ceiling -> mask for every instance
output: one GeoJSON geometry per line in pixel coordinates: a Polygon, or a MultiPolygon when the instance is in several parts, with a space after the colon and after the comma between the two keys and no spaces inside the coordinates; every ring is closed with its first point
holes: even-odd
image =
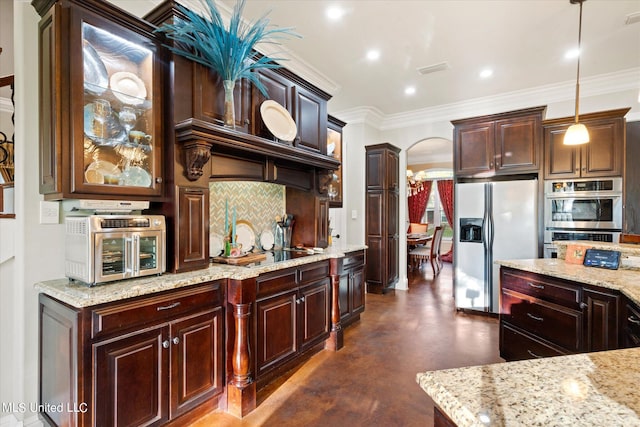
{"type": "MultiPolygon", "coordinates": [[[[564,53],[577,45],[579,6],[570,4],[569,0],[402,0],[385,1],[354,0],[247,0],[243,16],[251,21],[269,11],[269,17],[274,25],[293,27],[303,38],[286,40],[281,47],[290,52],[292,60],[284,64],[333,95],[328,112],[333,113],[366,107],[378,109],[384,115],[400,114],[424,108],[453,103],[576,80],[576,59],[565,60],[564,53]],[[329,5],[338,5],[346,12],[340,21],[334,23],[325,17],[329,5]],[[417,68],[443,63],[449,64],[446,69],[425,75],[418,73],[417,68]],[[380,49],[380,59],[372,62],[365,59],[366,51],[372,48],[380,49]],[[485,67],[494,68],[492,78],[480,79],[479,72],[485,67]],[[410,97],[403,93],[407,85],[415,85],[416,93],[410,97]]],[[[640,0],[587,0],[583,6],[581,78],[640,68],[640,0]],[[637,22],[624,24],[630,14],[637,22]]],[[[117,5],[140,15],[159,4],[160,0],[111,0],[117,5]]],[[[223,8],[233,6],[236,0],[217,0],[223,8]]],[[[640,70],[637,85],[640,91],[640,70]]]]}

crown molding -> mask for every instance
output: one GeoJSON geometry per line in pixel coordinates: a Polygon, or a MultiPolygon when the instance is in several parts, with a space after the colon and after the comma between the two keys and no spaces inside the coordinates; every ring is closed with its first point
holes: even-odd
{"type": "MultiPolygon", "coordinates": [[[[523,108],[542,102],[553,103],[573,100],[575,95],[575,80],[563,82],[499,94],[494,96],[471,99],[466,101],[442,105],[395,114],[385,115],[379,110],[374,107],[362,107],[331,113],[340,117],[348,123],[366,123],[382,131],[404,128],[477,115],[491,114],[523,108]],[[377,121],[369,120],[369,114],[377,115],[377,121]]],[[[585,98],[630,90],[639,89],[640,75],[640,68],[634,68],[581,79],[581,97],[585,98]]],[[[628,119],[639,115],[631,114],[628,119]]]]}

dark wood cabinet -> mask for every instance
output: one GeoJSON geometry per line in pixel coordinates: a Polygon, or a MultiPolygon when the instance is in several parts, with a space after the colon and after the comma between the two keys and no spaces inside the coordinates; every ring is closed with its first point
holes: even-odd
{"type": "Polygon", "coordinates": [[[523,271],[501,267],[500,355],[508,361],[593,351],[612,350],[620,347],[620,335],[619,318],[621,311],[621,295],[617,292],[523,271]]]}
{"type": "Polygon", "coordinates": [[[590,137],[590,143],[578,146],[565,146],[563,142],[566,131],[574,121],[573,117],[568,117],[543,121],[545,158],[544,179],[583,178],[617,176],[622,176],[625,144],[625,116],[629,109],[621,109],[581,115],[579,120],[587,127],[590,137]]]}
{"type": "Polygon", "coordinates": [[[84,401],[87,406],[79,409],[87,410],[62,414],[51,411],[42,414],[51,425],[72,425],[81,426],[104,425],[159,425],[178,419],[186,421],[190,416],[190,411],[207,402],[214,408],[224,388],[224,286],[221,280],[142,297],[84,308],[74,308],[45,295],[40,294],[40,403],[76,405],[84,401]]]}
{"type": "Polygon", "coordinates": [[[327,197],[316,194],[314,191],[305,191],[294,188],[287,187],[286,192],[286,207],[287,213],[293,214],[295,222],[292,232],[292,245],[302,245],[306,247],[317,247],[326,248],[328,245],[329,229],[329,201],[327,197]]]}
{"type": "Polygon", "coordinates": [[[457,177],[481,177],[505,174],[534,173],[539,171],[541,163],[542,134],[541,129],[542,118],[546,107],[537,107],[528,109],[492,115],[452,121],[454,128],[454,170],[457,177]]]}
{"type": "Polygon", "coordinates": [[[640,235],[640,184],[640,168],[637,167],[637,159],[640,159],[640,120],[626,123],[626,137],[625,160],[624,176],[623,207],[624,216],[623,221],[623,233],[640,235]]]}
{"type": "Polygon", "coordinates": [[[640,347],[640,307],[632,302],[627,300],[622,312],[621,321],[621,335],[622,347],[627,348],[640,347]]]}
{"type": "Polygon", "coordinates": [[[291,268],[261,275],[256,280],[257,291],[255,323],[256,333],[256,344],[255,369],[257,380],[260,384],[265,384],[275,376],[273,372],[290,362],[294,363],[303,353],[326,340],[330,332],[331,295],[329,275],[329,261],[322,261],[301,266],[297,268],[291,268]]]}
{"type": "Polygon", "coordinates": [[[298,127],[298,136],[295,141],[295,146],[322,154],[326,154],[327,125],[327,101],[306,88],[297,85],[294,89],[294,112],[293,117],[298,127]]]}
{"type": "Polygon", "coordinates": [[[209,263],[209,192],[207,188],[178,187],[178,213],[175,226],[176,236],[174,240],[174,252],[177,256],[173,263],[177,267],[175,271],[184,271],[208,267],[209,263]]]}
{"type": "Polygon", "coordinates": [[[360,319],[360,315],[365,309],[365,280],[364,276],[365,260],[365,251],[358,251],[349,254],[340,260],[339,291],[340,323],[343,328],[360,319]]]}
{"type": "MultiPolygon", "coordinates": [[[[293,114],[293,82],[281,75],[274,70],[266,69],[261,69],[257,71],[260,76],[260,80],[267,90],[268,98],[283,106],[291,114],[293,114]]],[[[253,134],[269,139],[274,139],[274,137],[263,122],[260,110],[261,104],[267,99],[255,87],[252,92],[253,101],[251,110],[252,118],[252,130],[253,134]]]]}
{"type": "Polygon", "coordinates": [[[162,196],[165,177],[162,165],[163,95],[163,78],[165,73],[161,59],[161,43],[154,31],[155,27],[144,21],[126,14],[108,2],[86,1],[54,1],[37,0],[32,3],[42,17],[39,24],[40,124],[40,179],[39,186],[46,199],[83,198],[142,200],[155,200],[162,196]]]}
{"type": "Polygon", "coordinates": [[[365,147],[366,153],[366,191],[365,202],[367,254],[368,261],[366,271],[367,292],[384,293],[393,288],[398,279],[399,257],[399,224],[398,220],[399,204],[399,160],[398,156],[400,149],[390,144],[379,144],[365,147]]]}

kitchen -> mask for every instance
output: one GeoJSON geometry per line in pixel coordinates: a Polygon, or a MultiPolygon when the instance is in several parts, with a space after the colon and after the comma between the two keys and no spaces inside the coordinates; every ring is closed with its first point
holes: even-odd
{"type": "MultiPolygon", "coordinates": [[[[12,290],[3,295],[7,310],[1,310],[10,314],[11,322],[18,330],[5,340],[14,344],[16,350],[2,366],[18,367],[8,373],[20,387],[10,393],[20,393],[16,400],[34,401],[36,395],[37,335],[35,293],[30,287],[37,281],[63,276],[61,254],[53,255],[38,241],[61,242],[65,237],[61,226],[40,225],[38,217],[39,203],[36,174],[27,172],[32,165],[23,157],[22,188],[17,197],[19,208],[17,250],[19,254],[13,262],[16,267],[8,282],[23,283],[24,293],[12,290]]],[[[362,242],[364,202],[358,195],[362,186],[363,146],[369,144],[369,135],[374,135],[373,139],[391,141],[405,149],[429,133],[451,139],[450,119],[481,114],[483,108],[492,111],[505,111],[512,108],[501,108],[485,106],[472,111],[449,112],[441,122],[434,122],[412,127],[396,128],[380,131],[366,124],[366,111],[362,111],[361,121],[349,120],[350,125],[345,128],[345,141],[349,140],[347,157],[349,166],[344,180],[349,183],[345,200],[346,204],[337,214],[336,224],[341,223],[340,233],[347,242],[362,242]],[[356,219],[350,219],[355,209],[356,219]]],[[[18,1],[15,12],[16,18],[16,76],[30,76],[30,81],[37,81],[37,57],[26,53],[37,51],[37,38],[35,34],[38,18],[32,7],[18,1]]],[[[28,141],[27,151],[36,153],[38,136],[36,128],[27,124],[27,117],[33,117],[38,105],[37,95],[32,86],[23,80],[18,82],[18,90],[25,95],[23,104],[18,104],[17,127],[21,140],[28,141]]],[[[586,96],[585,111],[595,111],[617,107],[634,106],[626,120],[637,119],[637,87],[626,89],[623,94],[586,96]]],[[[568,94],[561,103],[550,104],[547,117],[566,116],[572,114],[572,94],[568,94]]],[[[526,105],[538,105],[549,102],[536,94],[530,94],[530,98],[520,100],[526,105]]],[[[624,81],[627,75],[622,72],[618,77],[624,81]]],[[[635,74],[631,73],[631,79],[636,85],[635,74]]],[[[342,114],[341,119],[347,120],[347,116],[342,114]]],[[[401,211],[401,223],[405,213],[401,211]]],[[[401,168],[404,160],[401,155],[401,168]]],[[[399,288],[403,287],[402,279],[399,288]]]]}

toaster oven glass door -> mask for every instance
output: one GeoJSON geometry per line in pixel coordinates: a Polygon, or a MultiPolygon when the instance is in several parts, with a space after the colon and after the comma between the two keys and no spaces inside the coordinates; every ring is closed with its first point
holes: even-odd
{"type": "Polygon", "coordinates": [[[124,279],[132,276],[133,270],[131,263],[132,241],[130,233],[117,232],[113,233],[97,233],[95,237],[96,246],[95,259],[95,282],[98,283],[106,281],[124,279]]]}
{"type": "Polygon", "coordinates": [[[136,250],[133,261],[136,275],[159,274],[163,272],[163,267],[162,240],[162,233],[155,231],[134,233],[134,241],[136,250]]]}

